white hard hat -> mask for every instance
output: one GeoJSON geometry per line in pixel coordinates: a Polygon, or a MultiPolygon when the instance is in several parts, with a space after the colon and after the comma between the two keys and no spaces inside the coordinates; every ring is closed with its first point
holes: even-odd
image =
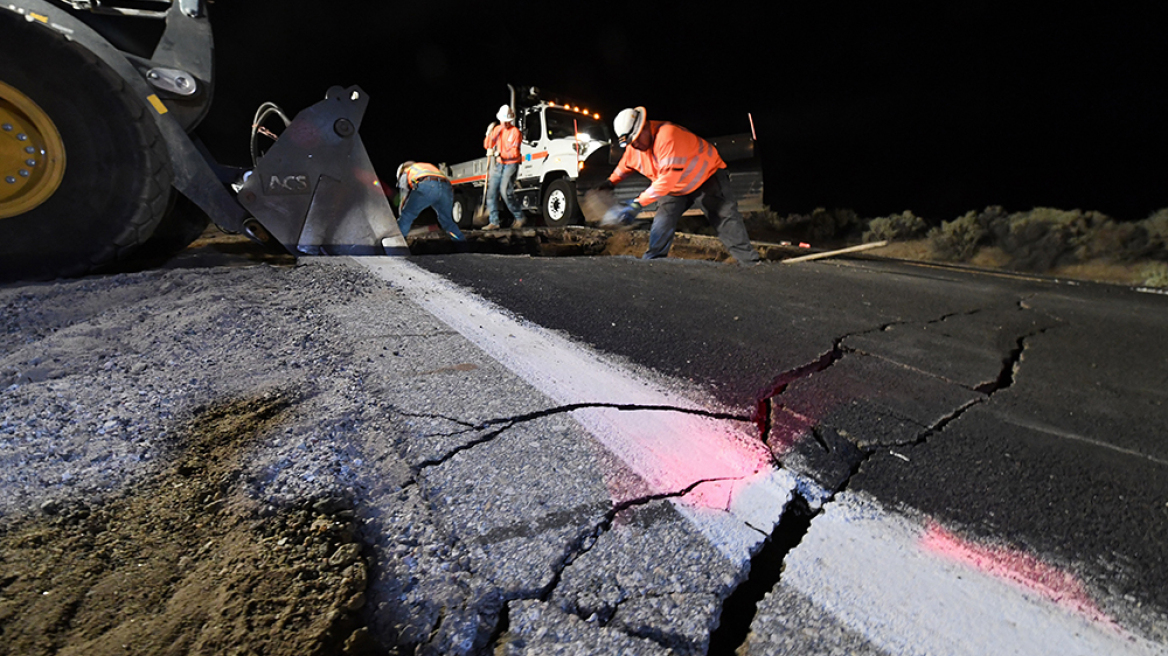
{"type": "Polygon", "coordinates": [[[500,122],[513,122],[515,117],[510,105],[503,104],[499,109],[496,115],[497,120],[500,122]]]}
{"type": "Polygon", "coordinates": [[[617,137],[618,141],[622,146],[629,142],[634,141],[640,134],[646,119],[646,111],[644,107],[639,106],[634,108],[627,108],[618,113],[614,120],[614,130],[617,137]]]}
{"type": "Polygon", "coordinates": [[[400,178],[405,170],[410,166],[416,163],[411,160],[407,160],[399,165],[396,173],[396,177],[400,178]]]}

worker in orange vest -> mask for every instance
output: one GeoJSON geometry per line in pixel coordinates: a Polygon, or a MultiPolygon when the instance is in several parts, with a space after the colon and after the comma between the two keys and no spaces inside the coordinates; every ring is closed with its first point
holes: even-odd
{"type": "Polygon", "coordinates": [[[679,219],[695,202],[699,203],[707,219],[732,256],[740,263],[757,263],[761,258],[750,242],[743,219],[733,197],[725,164],[714,146],[681,126],[668,122],[647,120],[645,107],[623,109],[614,119],[614,128],[620,145],[626,147],[621,160],[602,188],[610,190],[633,171],[638,171],[652,182],[635,200],[616,206],[606,214],[605,223],[631,223],[644,208],[654,202],[658,204],[650,230],[649,245],[643,259],[665,258],[669,253],[679,219]]]}
{"type": "Polygon", "coordinates": [[[433,207],[437,215],[441,227],[454,241],[461,242],[466,240],[453,217],[453,190],[449,179],[442,171],[432,164],[412,161],[405,161],[397,169],[398,186],[401,196],[398,225],[403,236],[407,235],[413,223],[419,214],[428,207],[433,207]]]}
{"type": "Polygon", "coordinates": [[[489,151],[497,150],[496,158],[489,177],[486,194],[489,204],[490,220],[483,230],[492,230],[501,228],[498,200],[501,195],[509,211],[514,218],[511,228],[521,228],[524,223],[522,209],[515,196],[513,186],[521,159],[520,144],[522,139],[520,131],[514,124],[515,117],[510,105],[504,105],[499,108],[496,116],[498,123],[490,123],[484,141],[484,148],[489,151]]]}

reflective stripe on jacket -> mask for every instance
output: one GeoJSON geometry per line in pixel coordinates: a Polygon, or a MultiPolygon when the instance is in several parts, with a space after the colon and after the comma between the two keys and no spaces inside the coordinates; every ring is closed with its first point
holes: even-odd
{"type": "Polygon", "coordinates": [[[484,149],[499,148],[498,161],[503,164],[511,164],[518,163],[522,160],[520,152],[521,134],[518,128],[513,125],[498,125],[490,131],[484,140],[484,149]]]}
{"type": "Polygon", "coordinates": [[[654,138],[650,150],[644,151],[628,146],[614,172],[609,178],[614,184],[619,183],[632,171],[637,171],[649,179],[652,183],[636,200],[642,206],[646,206],[665,196],[683,196],[694,192],[718,170],[726,167],[717,150],[713,145],[681,126],[662,121],[650,121],[648,126],[654,138]]]}
{"type": "Polygon", "coordinates": [[[428,177],[437,177],[443,179],[447,179],[440,169],[433,165],[428,163],[416,163],[408,166],[404,175],[410,189],[415,189],[419,180],[428,177]]]}

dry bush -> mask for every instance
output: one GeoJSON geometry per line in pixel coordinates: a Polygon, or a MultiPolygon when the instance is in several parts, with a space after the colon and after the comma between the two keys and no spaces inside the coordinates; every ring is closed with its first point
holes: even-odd
{"type": "Polygon", "coordinates": [[[863,243],[869,243],[879,241],[900,241],[914,239],[922,237],[927,233],[928,227],[923,218],[914,215],[911,211],[907,210],[899,214],[872,219],[868,224],[868,228],[863,234],[863,243]]]}
{"type": "Polygon", "coordinates": [[[1091,242],[1104,228],[1113,223],[1109,217],[1097,212],[1083,212],[1079,210],[1062,210],[1051,208],[1035,208],[1029,211],[1011,214],[1004,235],[995,231],[998,243],[1011,258],[1010,268],[1023,271],[1044,272],[1058,265],[1082,262],[1096,254],[1091,242]]]}
{"type": "Polygon", "coordinates": [[[950,261],[966,262],[973,258],[981,247],[992,243],[995,231],[1004,231],[1008,221],[1008,215],[1001,206],[991,206],[980,212],[970,212],[950,222],[945,222],[939,227],[933,229],[927,234],[933,254],[939,259],[950,261]]]}
{"type": "Polygon", "coordinates": [[[764,210],[743,213],[744,222],[750,232],[761,232],[767,234],[784,234],[792,231],[797,215],[790,216],[782,215],[768,208],[764,210]]]}
{"type": "Polygon", "coordinates": [[[1168,260],[1168,207],[1155,212],[1137,224],[1145,231],[1147,238],[1147,257],[1163,260],[1168,260]]]}
{"type": "Polygon", "coordinates": [[[1115,262],[1130,262],[1146,256],[1149,252],[1148,232],[1137,223],[1118,223],[1110,220],[1096,224],[1080,245],[1078,256],[1080,261],[1097,259],[1115,262]]]}
{"type": "Polygon", "coordinates": [[[1143,285],[1148,287],[1161,288],[1168,288],[1168,264],[1161,262],[1157,262],[1146,265],[1141,269],[1140,274],[1143,279],[1143,285]]]}
{"type": "Polygon", "coordinates": [[[818,242],[845,239],[849,236],[860,231],[864,227],[864,222],[852,209],[833,209],[817,208],[809,215],[792,215],[790,219],[792,224],[801,224],[803,237],[809,242],[818,242]]]}

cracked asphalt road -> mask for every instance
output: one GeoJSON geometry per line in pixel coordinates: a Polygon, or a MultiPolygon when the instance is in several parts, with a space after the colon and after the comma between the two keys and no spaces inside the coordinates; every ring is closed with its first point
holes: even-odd
{"type": "MultiPolygon", "coordinates": [[[[982,653],[1005,640],[1004,653],[1041,653],[1044,642],[1075,634],[1065,652],[1164,653],[1168,539],[1168,427],[1164,298],[1093,285],[1068,286],[865,262],[743,268],[708,263],[461,255],[411,258],[411,262],[466,286],[552,336],[591,347],[635,376],[620,400],[578,399],[552,381],[528,380],[519,338],[491,349],[440,319],[401,283],[389,284],[348,259],[308,259],[301,265],[161,271],[2,288],[0,531],[11,535],[76,502],[101,509],[182,456],[177,433],[204,408],[275,393],[288,404],[277,422],[257,428],[236,478],[218,483],[254,524],[315,499],[341,499],[356,522],[369,577],[364,596],[345,605],[364,619],[345,643],[347,653],[662,654],[739,653],[982,653]],[[754,446],[775,462],[778,488],[754,487],[751,476],[704,477],[705,459],[680,483],[603,431],[630,417],[638,427],[712,425],[757,438],[754,446]],[[1019,641],[1000,626],[1023,616],[1037,642],[1019,641]],[[757,489],[771,490],[768,515],[741,501],[757,489]],[[973,624],[946,625],[953,605],[973,624]],[[763,549],[771,531],[790,551],[763,549]],[[954,599],[987,601],[968,612],[954,599]]],[[[39,581],[0,552],[0,610],[6,639],[19,630],[25,611],[11,591],[39,581]]],[[[177,544],[169,563],[198,558],[202,544],[177,544]]],[[[163,617],[172,605],[161,592],[156,605],[136,612],[163,617]]],[[[532,363],[556,356],[535,350],[532,363]]]]}
{"type": "MultiPolygon", "coordinates": [[[[461,258],[418,258],[417,263],[471,289],[531,321],[703,388],[730,408],[755,409],[775,459],[816,484],[800,493],[826,509],[873,503],[912,516],[921,526],[944,525],[964,541],[946,552],[1034,594],[1074,608],[1081,615],[1116,623],[1162,649],[1168,638],[1168,478],[1168,343],[1161,337],[1168,321],[1164,298],[1123,288],[975,274],[870,261],[828,262],[807,266],[738,267],[671,260],[646,263],[626,258],[542,260],[480,256],[461,258]],[[1046,566],[1075,584],[1050,584],[1046,566]]],[[[892,630],[867,635],[862,611],[846,626],[808,619],[807,608],[838,606],[841,602],[780,583],[759,607],[759,617],[780,617],[788,632],[772,635],[763,622],[754,625],[750,654],[790,648],[808,654],[840,647],[914,653],[892,630]],[[790,641],[803,628],[838,640],[790,641]]],[[[895,570],[869,576],[874,582],[899,576],[895,570]]],[[[808,588],[831,585],[818,578],[808,588]]]]}

